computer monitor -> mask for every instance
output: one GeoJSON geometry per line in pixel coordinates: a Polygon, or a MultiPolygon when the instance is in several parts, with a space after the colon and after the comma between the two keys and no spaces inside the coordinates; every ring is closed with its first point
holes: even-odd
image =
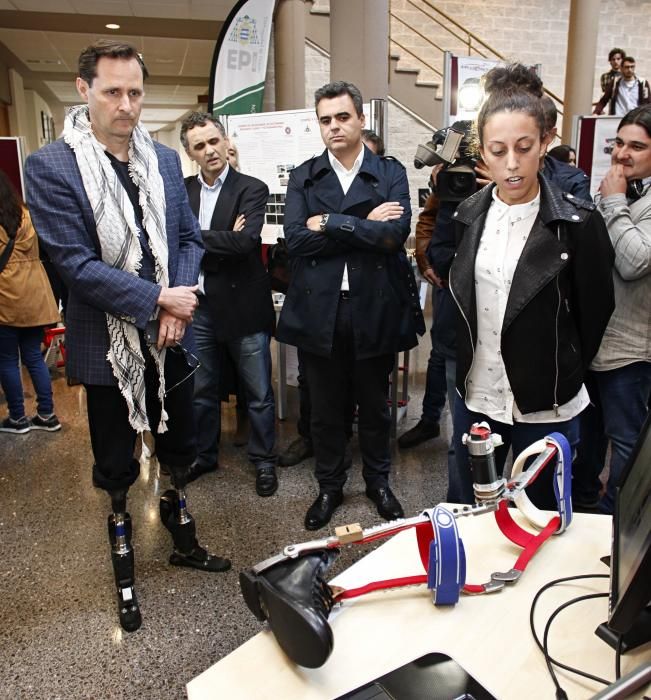
{"type": "Polygon", "coordinates": [[[611,563],[609,614],[608,622],[598,628],[597,633],[614,647],[622,636],[622,651],[626,651],[651,640],[651,412],[647,419],[617,488],[616,493],[611,563]]]}

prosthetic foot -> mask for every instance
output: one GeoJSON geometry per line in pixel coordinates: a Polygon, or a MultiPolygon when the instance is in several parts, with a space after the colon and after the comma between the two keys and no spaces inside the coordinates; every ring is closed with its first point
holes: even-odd
{"type": "Polygon", "coordinates": [[[220,572],[227,571],[231,566],[230,560],[209,554],[206,550],[199,545],[196,536],[196,527],[194,519],[187,511],[185,493],[183,488],[177,486],[176,490],[169,489],[161,495],[160,506],[160,514],[163,525],[169,530],[173,538],[174,550],[170,556],[169,563],[175,566],[181,566],[214,572],[220,572]]]}
{"type": "Polygon", "coordinates": [[[123,629],[128,632],[133,632],[141,626],[142,619],[135,591],[134,553],[131,544],[131,518],[126,509],[126,491],[111,493],[113,513],[108,516],[108,532],[111,545],[111,556],[117,590],[118,608],[120,623],[123,629]]]}
{"type": "Polygon", "coordinates": [[[333,649],[333,633],[327,621],[333,602],[333,591],[323,578],[324,573],[338,556],[337,548],[312,552],[298,558],[282,562],[261,573],[256,573],[255,569],[248,569],[240,572],[240,584],[245,602],[259,621],[267,620],[280,646],[289,657],[301,666],[315,668],[323,665],[333,649]]]}

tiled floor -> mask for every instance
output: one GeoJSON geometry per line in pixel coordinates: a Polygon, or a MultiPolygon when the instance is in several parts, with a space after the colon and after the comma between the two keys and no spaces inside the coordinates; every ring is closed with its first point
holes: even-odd
{"type": "MultiPolygon", "coordinates": [[[[64,426],[60,433],[33,432],[25,435],[0,435],[0,698],[25,699],[184,698],[186,683],[262,629],[246,607],[239,592],[238,571],[279,551],[284,545],[313,538],[302,526],[306,509],[317,493],[311,461],[279,471],[281,485],[276,495],[262,500],[254,492],[254,474],[243,448],[233,448],[234,407],[225,409],[220,471],[203,477],[188,487],[189,507],[197,521],[199,540],[212,551],[232,558],[233,570],[221,575],[169,567],[170,538],[158,519],[158,494],[169,486],[166,478],[159,479],[157,460],[143,460],[140,479],[129,492],[129,509],[133,519],[138,594],[144,619],[140,631],[124,634],[118,625],[106,527],[110,499],[92,486],[90,468],[92,461],[86,422],[83,388],[67,386],[61,373],[54,380],[56,410],[64,426]]],[[[446,411],[441,438],[407,451],[394,450],[393,487],[409,516],[442,500],[446,489],[446,442],[450,433],[446,411]]],[[[360,522],[366,527],[381,521],[365,496],[356,444],[354,466],[345,491],[346,499],[332,523],[360,522]]],[[[412,355],[411,400],[407,419],[398,432],[412,426],[419,417],[429,343],[428,335],[412,355]]],[[[295,437],[296,395],[290,388],[290,419],[278,424],[278,444],[281,449],[295,437]]],[[[334,571],[348,565],[368,551],[360,547],[343,551],[334,571]]],[[[0,397],[0,417],[7,412],[0,397]]]]}

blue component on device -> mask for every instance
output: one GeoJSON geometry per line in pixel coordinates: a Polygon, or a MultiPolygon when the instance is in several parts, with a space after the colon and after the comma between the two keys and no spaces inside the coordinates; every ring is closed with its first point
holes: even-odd
{"type": "Polygon", "coordinates": [[[563,532],[569,525],[572,519],[572,501],[571,497],[572,493],[571,485],[572,477],[572,457],[571,448],[569,443],[565,436],[560,433],[555,432],[546,437],[556,444],[558,452],[553,483],[554,491],[556,498],[561,519],[561,524],[556,534],[559,534],[563,532]]]}
{"type": "Polygon", "coordinates": [[[465,552],[458,531],[455,517],[449,510],[439,505],[434,508],[431,514],[431,518],[434,531],[434,538],[430,545],[428,576],[428,587],[432,592],[432,598],[435,605],[453,605],[457,603],[466,578],[466,569],[465,552]]]}

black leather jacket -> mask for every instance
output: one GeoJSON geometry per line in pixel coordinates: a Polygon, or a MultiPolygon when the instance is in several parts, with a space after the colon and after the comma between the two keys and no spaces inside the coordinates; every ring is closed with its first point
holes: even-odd
{"type": "MultiPolygon", "coordinates": [[[[518,408],[524,413],[555,409],[573,398],[580,389],[586,371],[597,350],[614,307],[612,272],[614,253],[604,222],[594,205],[561,191],[540,175],[541,196],[540,209],[519,260],[513,278],[501,331],[501,351],[507,374],[518,408]]],[[[462,203],[454,214],[457,227],[458,246],[449,277],[450,288],[459,311],[457,334],[457,390],[465,398],[465,383],[473,362],[477,333],[477,309],[474,274],[475,258],[492,198],[493,185],[489,185],[462,203]]]]}

